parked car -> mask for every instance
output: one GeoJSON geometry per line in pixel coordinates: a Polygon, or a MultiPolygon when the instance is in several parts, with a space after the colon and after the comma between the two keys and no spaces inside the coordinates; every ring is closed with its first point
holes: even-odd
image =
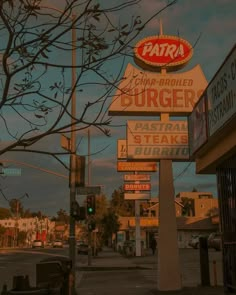
{"type": "Polygon", "coordinates": [[[196,249],[200,248],[199,247],[199,237],[201,236],[197,235],[193,235],[191,239],[189,240],[188,245],[193,248],[196,249]]]}
{"type": "Polygon", "coordinates": [[[63,242],[60,240],[55,240],[53,243],[53,248],[63,248],[63,242]]]}
{"type": "Polygon", "coordinates": [[[221,233],[211,233],[208,238],[208,248],[212,248],[216,250],[216,251],[220,251],[222,248],[222,237],[221,233]]]}
{"type": "Polygon", "coordinates": [[[77,247],[77,252],[78,254],[82,254],[87,255],[89,250],[88,244],[82,243],[80,243],[77,247]]]}
{"type": "Polygon", "coordinates": [[[32,243],[32,248],[43,248],[44,246],[44,245],[43,241],[39,240],[34,240],[32,243]]]}
{"type": "Polygon", "coordinates": [[[193,235],[191,239],[189,240],[188,245],[193,248],[195,249],[199,249],[199,239],[200,237],[204,237],[204,238],[208,239],[208,235],[201,234],[203,235],[193,235]]]}

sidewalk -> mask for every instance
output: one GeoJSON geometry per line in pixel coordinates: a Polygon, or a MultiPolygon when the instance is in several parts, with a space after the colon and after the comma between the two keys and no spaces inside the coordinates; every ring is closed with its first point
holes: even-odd
{"type": "MultiPolygon", "coordinates": [[[[112,250],[114,249],[104,247],[103,251],[100,252],[97,257],[92,257],[91,265],[87,266],[85,262],[78,262],[77,267],[78,272],[77,273],[77,279],[76,277],[78,295],[79,293],[79,284],[83,277],[83,273],[86,272],[104,270],[102,271],[117,270],[132,270],[132,269],[136,270],[149,269],[149,270],[154,269],[153,264],[148,266],[143,264],[141,258],[140,260],[141,264],[138,263],[140,257],[130,259],[123,256],[119,253],[112,250]]],[[[223,287],[209,287],[197,286],[187,287],[183,286],[182,290],[170,291],[160,291],[156,289],[153,289],[153,285],[150,284],[150,295],[225,295],[223,287]]],[[[96,294],[96,288],[94,288],[94,294],[96,294]]],[[[191,282],[192,278],[190,277],[188,278],[191,282]]]]}

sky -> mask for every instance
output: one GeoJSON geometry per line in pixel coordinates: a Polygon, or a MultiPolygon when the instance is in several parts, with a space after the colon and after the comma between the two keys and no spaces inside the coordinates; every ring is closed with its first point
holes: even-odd
{"type": "MultiPolygon", "coordinates": [[[[236,37],[236,0],[202,0],[198,1],[180,0],[175,4],[152,21],[142,33],[137,41],[149,36],[157,35],[159,31],[159,23],[161,18],[163,26],[163,33],[167,35],[179,36],[195,46],[192,59],[182,71],[188,71],[199,63],[209,83],[235,43],[236,37]]],[[[8,199],[21,198],[26,192],[29,197],[23,197],[21,201],[25,209],[29,208],[32,211],[40,211],[50,216],[55,216],[60,207],[68,212],[69,202],[68,171],[54,159],[48,156],[25,153],[6,153],[0,160],[9,161],[4,163],[12,168],[21,168],[21,176],[0,177],[1,188],[8,199]],[[49,170],[50,174],[41,170],[49,170]]],[[[124,173],[117,172],[117,139],[126,139],[126,120],[143,120],[143,117],[112,117],[112,126],[120,126],[111,128],[111,137],[106,137],[93,129],[90,130],[90,150],[88,146],[88,132],[84,131],[77,134],[78,151],[82,155],[86,155],[90,152],[89,170],[86,168],[86,178],[90,170],[90,185],[99,185],[106,196],[110,198],[113,191],[124,184],[123,177],[124,173]]],[[[182,191],[192,191],[193,187],[200,191],[211,192],[217,197],[216,175],[195,175],[195,163],[184,162],[182,163],[173,163],[173,169],[175,193],[182,191]]],[[[161,7],[165,1],[151,0],[142,2],[145,3],[134,8],[133,14],[149,15],[154,8],[161,7]]],[[[42,148],[48,148],[61,151],[59,136],[53,136],[41,141],[39,145],[42,148]]],[[[151,173],[151,182],[152,188],[151,197],[158,197],[158,172],[151,173]]],[[[0,207],[8,207],[8,202],[0,196],[0,207]]],[[[45,4],[60,5],[61,1],[45,1],[45,4]]],[[[77,196],[78,203],[82,204],[85,196],[77,196]]],[[[128,62],[137,67],[131,58],[128,62]]],[[[116,18],[128,16],[116,14],[116,18]]],[[[122,2],[113,0],[114,3],[122,2]]],[[[103,4],[107,1],[99,1],[103,4]]]]}

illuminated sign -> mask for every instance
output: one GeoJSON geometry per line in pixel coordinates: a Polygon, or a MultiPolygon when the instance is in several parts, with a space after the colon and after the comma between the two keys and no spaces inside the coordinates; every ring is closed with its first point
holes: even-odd
{"type": "Polygon", "coordinates": [[[150,191],[151,189],[151,184],[149,183],[125,183],[124,186],[123,185],[125,191],[150,191]]]}
{"type": "Polygon", "coordinates": [[[128,174],[124,175],[124,181],[150,181],[151,178],[149,174],[128,174]]]}
{"type": "Polygon", "coordinates": [[[157,171],[157,164],[154,162],[117,162],[117,171],[119,172],[123,172],[134,171],[132,172],[139,171],[153,172],[157,171]]]}
{"type": "Polygon", "coordinates": [[[113,100],[109,108],[109,115],[130,116],[154,116],[159,115],[162,113],[171,113],[171,115],[180,116],[185,116],[192,112],[194,106],[208,84],[199,64],[188,72],[180,73],[170,73],[164,74],[149,72],[143,72],[136,68],[130,64],[128,64],[124,76],[113,98],[113,100]]]}
{"type": "Polygon", "coordinates": [[[159,36],[151,36],[141,40],[136,44],[135,49],[135,56],[134,61],[140,66],[145,69],[149,69],[151,68],[159,70],[166,67],[167,71],[172,71],[177,70],[183,67],[191,58],[193,54],[193,49],[191,45],[185,40],[174,36],[161,35],[159,36]]]}
{"type": "Polygon", "coordinates": [[[233,118],[236,114],[236,45],[230,52],[220,69],[212,80],[207,88],[208,108],[208,118],[209,136],[211,136],[218,130],[224,126],[226,122],[233,118]]]}
{"type": "Polygon", "coordinates": [[[189,160],[188,132],[188,126],[187,121],[170,121],[166,122],[158,121],[127,121],[127,155],[128,159],[149,160],[169,159],[182,160],[189,160]]]}

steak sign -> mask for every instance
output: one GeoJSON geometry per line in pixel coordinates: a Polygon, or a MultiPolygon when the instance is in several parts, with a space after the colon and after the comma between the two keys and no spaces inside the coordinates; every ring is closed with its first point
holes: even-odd
{"type": "Polygon", "coordinates": [[[160,71],[162,68],[166,68],[168,72],[169,71],[174,71],[179,69],[186,65],[191,58],[193,54],[193,49],[191,45],[185,40],[181,38],[174,36],[161,35],[159,36],[151,36],[141,40],[136,45],[134,50],[135,54],[134,61],[140,66],[145,69],[160,71]]]}

